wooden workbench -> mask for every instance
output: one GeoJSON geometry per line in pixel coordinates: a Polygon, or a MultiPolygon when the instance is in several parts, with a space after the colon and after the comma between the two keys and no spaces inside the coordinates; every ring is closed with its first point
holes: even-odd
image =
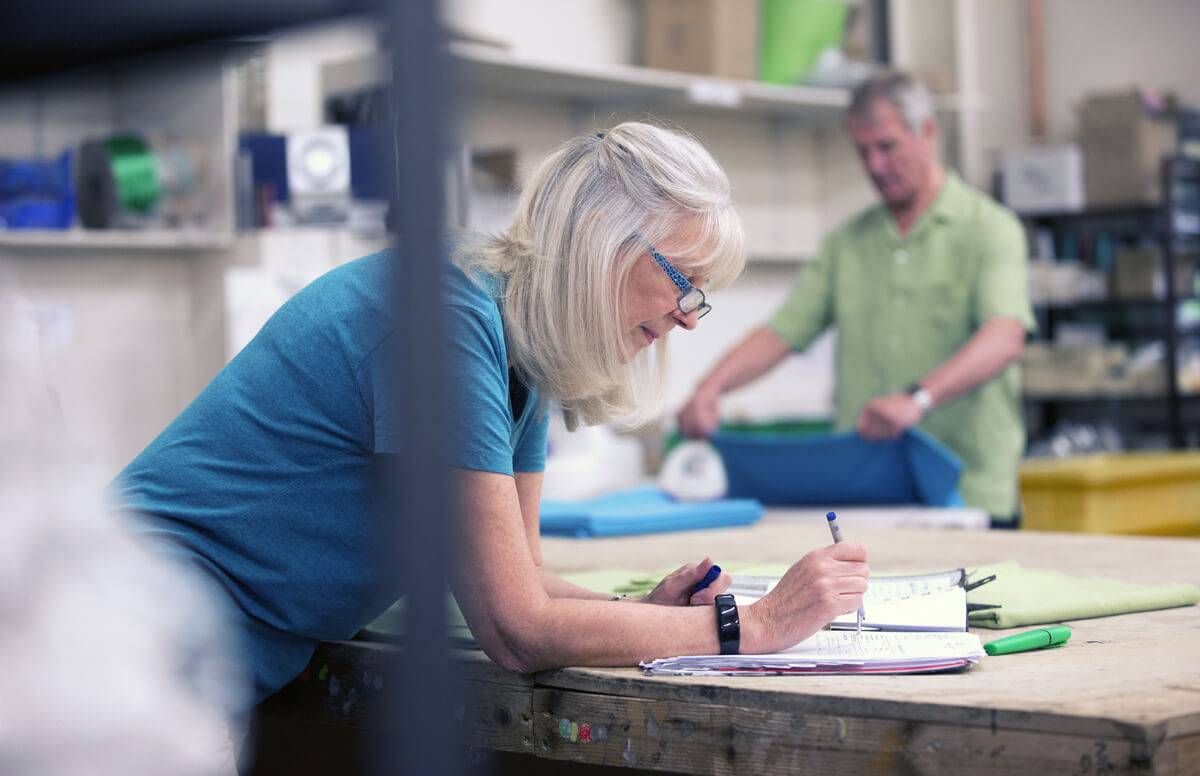
{"type": "MultiPolygon", "coordinates": [[[[592,669],[572,668],[526,676],[504,672],[476,651],[458,653],[474,699],[464,717],[471,746],[565,761],[694,773],[948,774],[971,773],[1115,773],[1200,774],[1200,607],[1069,622],[1075,634],[1066,648],[987,659],[967,673],[913,676],[647,677],[635,668],[592,669]]],[[[1200,582],[1199,540],[1030,533],[875,529],[846,520],[845,533],[868,544],[873,572],[944,568],[1007,560],[1082,575],[1106,575],[1133,582],[1200,582]]],[[[776,512],[750,528],[603,540],[543,540],[545,565],[563,571],[608,567],[658,569],[712,555],[718,562],[791,561],[829,539],[824,522],[776,512]]],[[[394,646],[356,642],[324,644],[306,674],[265,706],[290,719],[353,727],[373,725],[370,699],[377,683],[371,668],[394,653],[394,646]]],[[[980,630],[985,642],[1007,632],[980,630]]]]}

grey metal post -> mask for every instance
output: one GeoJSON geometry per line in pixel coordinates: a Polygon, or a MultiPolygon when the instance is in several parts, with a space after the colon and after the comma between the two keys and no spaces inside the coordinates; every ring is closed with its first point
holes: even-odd
{"type": "Polygon", "coordinates": [[[454,713],[463,703],[448,652],[443,601],[450,542],[450,493],[444,421],[454,409],[448,405],[441,282],[445,160],[451,147],[448,130],[449,58],[441,41],[438,0],[391,0],[387,4],[393,74],[391,92],[397,169],[392,211],[396,228],[392,288],[397,337],[392,373],[400,428],[406,453],[392,462],[385,487],[390,515],[401,522],[399,547],[381,549],[394,560],[407,601],[405,645],[390,672],[387,722],[378,742],[375,773],[462,773],[463,748],[454,713]]]}

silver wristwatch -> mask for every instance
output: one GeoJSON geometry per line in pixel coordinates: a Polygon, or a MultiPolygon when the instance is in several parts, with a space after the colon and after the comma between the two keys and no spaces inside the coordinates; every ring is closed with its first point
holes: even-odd
{"type": "Polygon", "coordinates": [[[924,416],[933,406],[933,397],[929,390],[925,388],[918,383],[914,383],[907,388],[907,392],[924,416]]]}

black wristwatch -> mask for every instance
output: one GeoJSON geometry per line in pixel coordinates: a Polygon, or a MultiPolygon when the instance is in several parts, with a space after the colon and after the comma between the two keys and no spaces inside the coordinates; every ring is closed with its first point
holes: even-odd
{"type": "Polygon", "coordinates": [[[715,597],[715,603],[717,618],[717,629],[721,655],[740,654],[740,621],[735,597],[731,594],[722,594],[715,597]]]}

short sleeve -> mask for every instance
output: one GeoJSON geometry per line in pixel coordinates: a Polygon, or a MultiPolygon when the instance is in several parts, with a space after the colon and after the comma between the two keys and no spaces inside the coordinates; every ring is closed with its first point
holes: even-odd
{"type": "Polygon", "coordinates": [[[1037,330],[1029,299],[1028,288],[1027,244],[1024,231],[1017,220],[1007,212],[1001,211],[993,215],[994,223],[985,233],[988,237],[983,241],[980,272],[975,295],[975,323],[978,327],[992,318],[1005,317],[1016,319],[1030,332],[1037,330]]]}
{"type": "Polygon", "coordinates": [[[816,258],[800,271],[786,300],[769,322],[769,326],[796,351],[803,350],[827,328],[832,320],[833,272],[832,252],[828,240],[822,246],[816,258]]]}
{"type": "Polygon", "coordinates": [[[548,413],[538,407],[534,409],[527,427],[519,431],[519,437],[513,451],[513,469],[518,472],[544,472],[547,446],[549,418],[548,413]]]}
{"type": "Polygon", "coordinates": [[[448,305],[447,309],[447,354],[448,382],[455,409],[447,420],[450,464],[461,468],[512,475],[514,462],[513,429],[508,388],[508,368],[499,323],[487,320],[480,312],[456,305],[448,305]]]}
{"type": "MultiPolygon", "coordinates": [[[[508,402],[507,367],[498,323],[490,323],[480,312],[456,305],[446,305],[446,354],[447,384],[453,408],[446,419],[449,464],[456,467],[512,475],[514,460],[511,412],[508,402]]],[[[405,400],[401,393],[403,385],[392,386],[386,376],[385,357],[394,338],[393,334],[376,349],[359,370],[360,391],[371,415],[374,432],[374,452],[378,454],[399,454],[407,452],[401,430],[397,428],[396,402],[405,400]]],[[[544,465],[544,429],[541,461],[544,465]]]]}

